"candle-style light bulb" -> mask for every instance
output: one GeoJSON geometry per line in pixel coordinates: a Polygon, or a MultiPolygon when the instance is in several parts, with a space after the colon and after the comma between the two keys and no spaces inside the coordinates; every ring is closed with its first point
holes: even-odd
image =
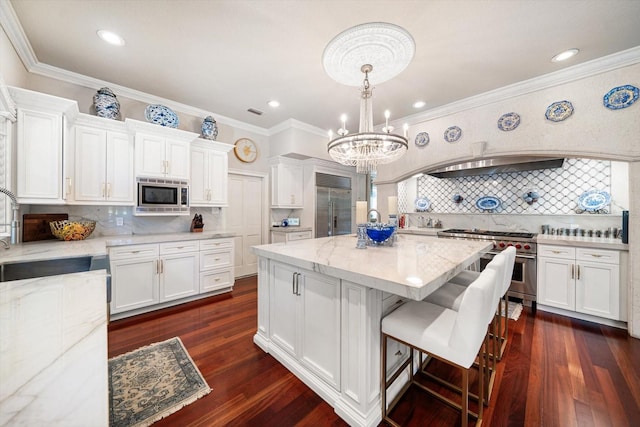
{"type": "Polygon", "coordinates": [[[390,112],[389,110],[385,110],[384,114],[385,118],[385,127],[388,127],[388,120],[390,117],[390,112]]]}
{"type": "Polygon", "coordinates": [[[347,118],[346,114],[342,114],[341,117],[342,124],[342,128],[346,130],[346,122],[347,118]]]}
{"type": "Polygon", "coordinates": [[[407,138],[408,138],[408,130],[409,126],[408,123],[406,123],[403,125],[404,133],[404,137],[407,138]]]}
{"type": "Polygon", "coordinates": [[[333,134],[332,130],[329,130],[328,133],[329,140],[330,142],[333,138],[333,134]]]}

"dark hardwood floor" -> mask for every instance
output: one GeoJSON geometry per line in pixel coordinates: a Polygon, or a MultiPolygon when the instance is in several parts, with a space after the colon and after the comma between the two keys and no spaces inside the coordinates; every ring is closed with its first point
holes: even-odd
{"type": "MultiPolygon", "coordinates": [[[[256,329],[257,298],[255,277],[237,280],[232,293],[111,323],[109,327],[109,358],[148,344],[179,336],[212,389],[211,393],[159,422],[153,426],[346,426],[333,409],[271,357],[253,344],[252,338],[256,329]]],[[[534,316],[529,309],[525,309],[518,322],[510,321],[510,339],[502,362],[498,364],[497,377],[489,408],[485,409],[484,426],[640,426],[640,340],[628,337],[626,331],[538,311],[534,316]]],[[[459,413],[412,387],[394,412],[394,418],[410,426],[456,426],[460,424],[459,413]]]]}

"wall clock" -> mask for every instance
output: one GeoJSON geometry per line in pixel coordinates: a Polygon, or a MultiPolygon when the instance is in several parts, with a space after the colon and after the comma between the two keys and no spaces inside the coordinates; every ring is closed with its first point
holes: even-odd
{"type": "Polygon", "coordinates": [[[257,147],[254,141],[248,138],[241,138],[236,141],[234,145],[234,153],[237,158],[241,161],[246,163],[250,163],[255,161],[257,157],[257,147]]]}

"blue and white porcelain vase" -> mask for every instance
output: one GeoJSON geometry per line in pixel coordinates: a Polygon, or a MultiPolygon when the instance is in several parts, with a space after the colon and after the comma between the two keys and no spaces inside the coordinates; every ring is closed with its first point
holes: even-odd
{"type": "Polygon", "coordinates": [[[100,117],[116,120],[119,114],[120,105],[115,95],[108,87],[103,87],[97,91],[93,98],[94,106],[96,111],[96,115],[100,117]]]}
{"type": "Polygon", "coordinates": [[[212,116],[207,116],[203,121],[201,128],[201,134],[204,139],[216,140],[218,133],[217,123],[212,116]]]}

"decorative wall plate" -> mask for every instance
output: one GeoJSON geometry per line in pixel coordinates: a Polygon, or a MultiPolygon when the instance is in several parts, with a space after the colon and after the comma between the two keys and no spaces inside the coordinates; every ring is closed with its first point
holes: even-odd
{"type": "Polygon", "coordinates": [[[241,138],[236,141],[234,145],[234,153],[239,160],[246,163],[250,163],[256,160],[258,154],[257,149],[255,142],[248,138],[241,138]]]}
{"type": "Polygon", "coordinates": [[[520,122],[520,115],[514,112],[510,112],[512,113],[507,113],[502,115],[498,120],[497,124],[499,129],[503,131],[511,131],[515,129],[519,126],[520,122]]]}
{"type": "Polygon", "coordinates": [[[424,211],[428,210],[430,206],[430,202],[428,198],[424,197],[422,198],[417,198],[415,201],[415,207],[417,211],[424,211]]]}
{"type": "Polygon", "coordinates": [[[428,144],[430,140],[429,135],[427,132],[421,132],[416,135],[415,140],[415,145],[419,147],[423,147],[427,145],[428,144]]]}
{"type": "Polygon", "coordinates": [[[174,128],[178,128],[179,120],[176,114],[169,108],[165,106],[157,104],[153,104],[149,105],[145,108],[145,119],[150,122],[156,124],[167,127],[174,128]]]}
{"type": "Polygon", "coordinates": [[[637,87],[630,85],[622,85],[624,86],[619,86],[612,89],[603,97],[603,103],[605,107],[614,110],[626,108],[636,102],[639,97],[639,90],[637,87]]]}
{"type": "Polygon", "coordinates": [[[581,194],[578,201],[579,208],[585,211],[589,211],[589,212],[601,210],[610,203],[610,197],[609,193],[605,191],[595,190],[589,190],[581,194]]]}
{"type": "Polygon", "coordinates": [[[500,200],[498,198],[491,196],[484,196],[477,199],[476,203],[476,207],[482,210],[493,210],[498,208],[501,204],[500,200]]]}
{"type": "Polygon", "coordinates": [[[550,105],[547,109],[545,115],[546,119],[555,122],[563,121],[572,115],[574,111],[574,108],[571,102],[565,100],[563,101],[555,102],[550,105]]]}
{"type": "Polygon", "coordinates": [[[456,126],[452,126],[452,127],[447,128],[444,133],[444,138],[446,142],[452,143],[457,142],[460,138],[462,134],[462,131],[460,127],[456,126]]]}

